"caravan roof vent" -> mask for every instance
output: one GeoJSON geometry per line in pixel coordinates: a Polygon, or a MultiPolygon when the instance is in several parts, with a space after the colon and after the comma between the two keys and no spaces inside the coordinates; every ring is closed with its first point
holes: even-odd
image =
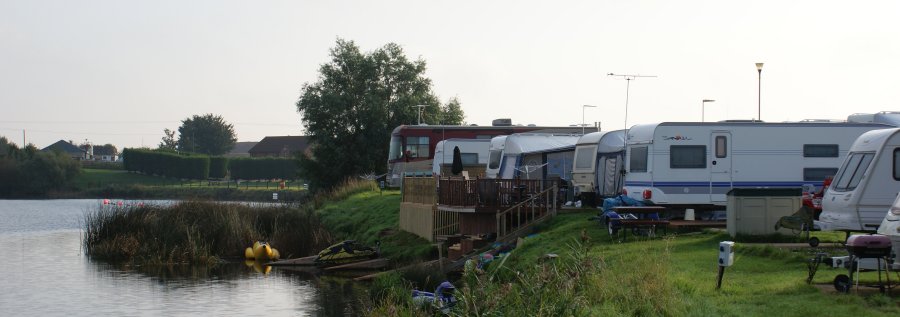
{"type": "Polygon", "coordinates": [[[502,118],[500,119],[494,119],[492,122],[492,126],[512,126],[512,122],[510,118],[502,118]]]}

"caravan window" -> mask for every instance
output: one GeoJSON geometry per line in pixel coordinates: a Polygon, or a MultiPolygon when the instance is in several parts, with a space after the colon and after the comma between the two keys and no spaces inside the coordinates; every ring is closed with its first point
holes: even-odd
{"type": "Polygon", "coordinates": [[[502,151],[498,150],[492,150],[494,151],[490,151],[489,164],[489,168],[492,169],[498,169],[500,166],[501,161],[502,157],[502,151]]]}
{"type": "Polygon", "coordinates": [[[408,151],[410,158],[423,157],[429,157],[429,137],[422,137],[412,136],[406,138],[406,146],[405,151],[408,151]]]}
{"type": "Polygon", "coordinates": [[[630,160],[629,162],[630,168],[630,172],[647,172],[648,148],[646,147],[632,147],[631,150],[630,160]]]}
{"type": "Polygon", "coordinates": [[[706,145],[672,145],[670,148],[670,168],[706,168],[706,145]]]}
{"type": "Polygon", "coordinates": [[[596,148],[593,146],[581,146],[576,149],[575,156],[575,168],[580,170],[585,169],[590,169],[593,167],[593,163],[595,156],[596,152],[596,148]]]}
{"type": "Polygon", "coordinates": [[[803,173],[803,177],[804,181],[824,181],[828,177],[834,176],[838,170],[837,168],[804,168],[803,173]]]}
{"type": "Polygon", "coordinates": [[[845,164],[841,169],[839,174],[833,183],[833,189],[836,191],[847,191],[854,190],[865,173],[869,165],[874,157],[874,153],[851,153],[845,164]]]}
{"type": "Polygon", "coordinates": [[[727,156],[727,140],[725,136],[716,136],[715,141],[715,154],[716,158],[726,158],[727,156]]]}
{"type": "Polygon", "coordinates": [[[894,152],[893,153],[893,174],[894,180],[900,180],[900,148],[895,148],[894,152]]]}
{"type": "Polygon", "coordinates": [[[464,165],[477,165],[478,163],[478,154],[476,153],[461,153],[461,163],[464,165]]]}
{"type": "Polygon", "coordinates": [[[839,157],[839,148],[837,144],[805,144],[803,149],[804,153],[804,157],[839,157]]]}

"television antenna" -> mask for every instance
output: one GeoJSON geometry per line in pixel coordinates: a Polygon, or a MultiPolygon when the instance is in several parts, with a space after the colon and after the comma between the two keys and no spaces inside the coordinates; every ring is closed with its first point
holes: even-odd
{"type": "Polygon", "coordinates": [[[629,74],[621,74],[609,73],[606,75],[613,77],[617,77],[626,80],[626,92],[625,113],[624,120],[625,138],[624,136],[625,142],[624,146],[627,147],[628,129],[627,121],[628,113],[629,96],[630,86],[630,81],[639,78],[656,78],[656,75],[651,75],[629,74]]]}
{"type": "Polygon", "coordinates": [[[426,105],[417,105],[413,107],[418,107],[418,118],[417,125],[422,125],[422,113],[424,108],[428,106],[426,105]]]}

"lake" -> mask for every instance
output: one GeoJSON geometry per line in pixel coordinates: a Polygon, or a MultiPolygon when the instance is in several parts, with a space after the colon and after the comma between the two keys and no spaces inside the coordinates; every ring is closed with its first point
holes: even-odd
{"type": "Polygon", "coordinates": [[[316,276],[311,274],[274,268],[264,275],[264,268],[237,263],[218,265],[212,268],[192,266],[125,267],[92,260],[81,251],[81,236],[84,214],[101,207],[102,200],[0,200],[0,253],[4,260],[0,262],[0,286],[0,306],[4,316],[120,316],[169,315],[320,316],[353,315],[360,313],[354,295],[360,293],[359,287],[346,279],[316,276]]]}

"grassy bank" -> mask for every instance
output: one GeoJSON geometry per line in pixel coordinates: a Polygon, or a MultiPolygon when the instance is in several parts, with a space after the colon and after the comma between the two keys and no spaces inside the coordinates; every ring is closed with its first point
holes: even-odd
{"type": "MultiPolygon", "coordinates": [[[[730,240],[727,236],[717,233],[702,233],[650,240],[632,240],[622,243],[612,242],[604,230],[595,223],[586,220],[591,213],[563,214],[542,227],[538,234],[525,240],[506,260],[493,263],[485,275],[467,276],[460,282],[460,302],[454,315],[500,316],[603,316],[610,315],[633,316],[795,316],[799,315],[860,316],[896,316],[900,311],[897,300],[880,295],[858,295],[832,294],[829,290],[831,278],[846,271],[821,268],[813,283],[826,284],[822,289],[804,283],[807,276],[806,260],[812,254],[798,253],[767,247],[753,247],[739,244],[734,266],[727,269],[721,291],[715,291],[717,247],[719,241],[730,240]],[[554,260],[541,260],[542,256],[552,253],[560,256],[554,260]],[[591,239],[583,244],[580,238],[582,230],[591,239]]],[[[395,279],[380,295],[381,304],[372,309],[372,315],[430,315],[429,312],[412,307],[408,295],[409,283],[395,279]]],[[[870,281],[876,278],[874,274],[866,273],[863,277],[870,281]]]]}
{"type": "Polygon", "coordinates": [[[316,210],[323,224],[337,240],[353,239],[368,245],[373,245],[380,240],[382,254],[398,264],[407,263],[428,258],[436,255],[436,249],[424,239],[407,232],[399,230],[399,218],[400,192],[396,190],[389,190],[381,191],[375,188],[371,182],[356,182],[350,186],[346,184],[338,190],[343,193],[326,199],[321,198],[317,199],[318,208],[316,210]]]}
{"type": "Polygon", "coordinates": [[[267,241],[279,250],[283,257],[302,256],[314,253],[326,245],[332,238],[321,226],[313,213],[285,206],[252,206],[231,203],[183,202],[170,206],[159,206],[151,205],[124,207],[105,207],[86,214],[83,242],[84,251],[94,259],[143,264],[212,263],[222,258],[242,258],[244,249],[257,240],[267,241]]]}

